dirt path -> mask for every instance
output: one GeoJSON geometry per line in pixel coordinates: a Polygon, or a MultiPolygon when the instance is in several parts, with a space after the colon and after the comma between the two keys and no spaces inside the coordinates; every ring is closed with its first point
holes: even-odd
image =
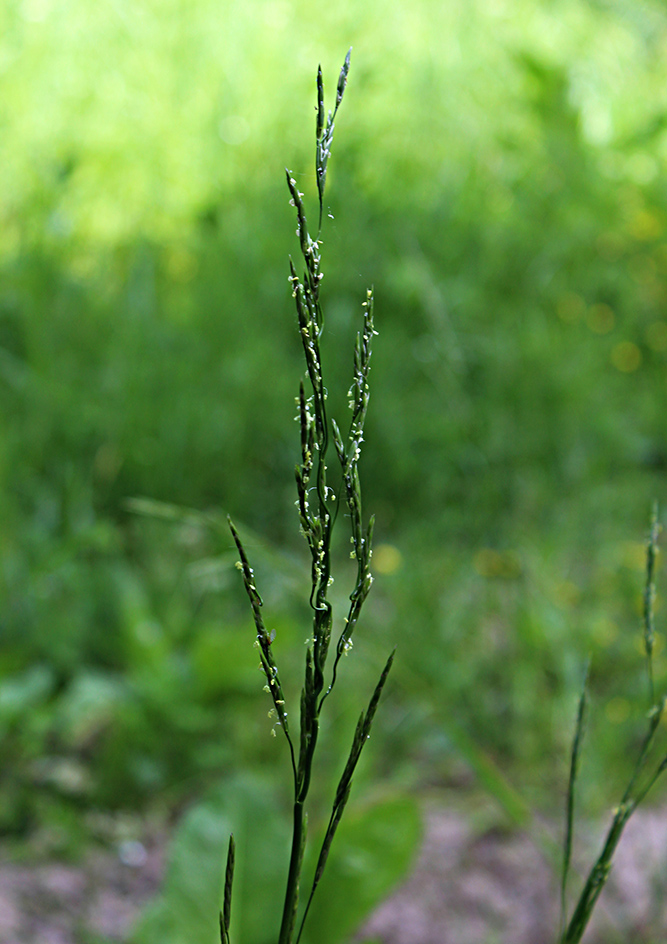
{"type": "Polygon", "coordinates": [[[167,841],[165,829],[152,829],[140,839],[123,839],[110,849],[98,848],[90,851],[81,863],[76,865],[48,862],[33,865],[10,862],[0,847],[0,944],[79,944],[90,941],[92,932],[112,941],[123,941],[144,905],[158,891],[164,868],[167,841]]]}
{"type": "MultiPolygon", "coordinates": [[[[463,819],[443,810],[431,809],[426,815],[425,840],[418,863],[408,882],[371,917],[358,941],[373,937],[385,944],[553,944],[558,922],[559,891],[553,870],[530,837],[494,830],[475,837],[463,819]]],[[[585,939],[588,944],[654,944],[667,941],[667,808],[659,811],[639,811],[626,829],[609,881],[598,903],[595,916],[585,939]]],[[[590,833],[591,843],[580,866],[581,875],[601,846],[604,825],[590,833]]],[[[582,883],[574,876],[571,891],[576,894],[582,883]]]]}
{"type": "MultiPolygon", "coordinates": [[[[426,812],[425,842],[413,875],[369,920],[356,941],[370,939],[387,944],[552,944],[557,920],[557,887],[545,858],[527,837],[495,829],[475,834],[463,817],[433,807],[426,812]]],[[[93,850],[81,865],[47,864],[12,864],[0,854],[0,944],[78,944],[89,939],[91,931],[111,941],[123,941],[141,909],[159,887],[165,859],[166,831],[157,828],[141,838],[120,841],[114,850],[93,850]]],[[[587,944],[652,944],[667,941],[667,810],[639,812],[627,828],[608,886],[603,894],[587,944]]],[[[599,829],[591,848],[597,849],[601,833],[599,829]]]]}

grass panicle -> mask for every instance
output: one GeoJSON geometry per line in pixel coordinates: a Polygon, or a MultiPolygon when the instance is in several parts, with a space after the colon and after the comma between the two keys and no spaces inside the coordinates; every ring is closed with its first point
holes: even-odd
{"type": "MultiPolygon", "coordinates": [[[[335,686],[341,656],[351,648],[353,634],[372,583],[371,569],[373,517],[364,525],[359,467],[369,395],[369,374],[374,330],[372,289],[362,305],[362,326],[355,343],[352,383],[347,396],[352,415],[346,436],[328,415],[320,345],[325,320],[320,300],[321,270],[321,231],[327,170],[334,133],[334,122],[346,88],[350,62],[349,50],[338,78],[334,108],[325,117],[324,88],[321,67],[317,75],[316,170],[319,211],[318,233],[314,239],[309,232],[303,197],[291,172],[286,170],[287,185],[297,218],[297,232],[303,267],[300,274],[291,258],[289,274],[307,375],[300,385],[297,406],[301,456],[295,470],[299,524],[310,554],[312,629],[306,647],[304,678],[300,701],[298,751],[290,733],[284,693],[272,647],[274,634],[267,631],[262,614],[263,603],[256,586],[254,574],[236,527],[228,520],[240,558],[239,565],[256,628],[256,642],[276,718],[288,742],[293,774],[292,842],[278,944],[293,944],[298,923],[297,944],[301,937],[310,906],[324,870],[335,834],[350,795],[353,775],[371,731],[372,722],[394,658],[393,651],[387,661],[365,712],[361,715],[345,767],[337,787],[306,903],[299,921],[299,894],[307,831],[306,801],[309,793],[323,705],[335,686]],[[329,595],[332,582],[332,534],[337,519],[338,499],[344,495],[351,531],[352,557],[357,560],[356,577],[336,644],[332,668],[327,668],[335,617],[329,595]],[[331,440],[340,468],[339,496],[327,481],[327,461],[331,440]]],[[[221,918],[222,944],[229,944],[231,872],[225,884],[225,906],[221,918]]]]}
{"type": "Polygon", "coordinates": [[[654,624],[654,574],[659,528],[657,506],[654,506],[646,554],[646,579],[644,595],[644,637],[650,704],[647,719],[647,727],[632,774],[620,803],[615,810],[600,853],[590,870],[569,921],[566,920],[566,886],[570,863],[572,842],[574,794],[583,729],[586,697],[586,682],[580,699],[571,758],[567,805],[567,818],[561,889],[561,944],[579,944],[589,922],[595,905],[611,871],[614,855],[628,821],[667,768],[667,753],[647,777],[646,772],[667,702],[667,695],[656,701],[654,689],[653,664],[654,624]]]}

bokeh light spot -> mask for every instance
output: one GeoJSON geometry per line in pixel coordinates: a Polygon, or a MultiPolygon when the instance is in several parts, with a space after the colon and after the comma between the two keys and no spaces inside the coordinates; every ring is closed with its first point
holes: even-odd
{"type": "Polygon", "coordinates": [[[373,556],[373,568],[377,573],[386,575],[393,574],[401,568],[403,560],[400,552],[395,546],[388,544],[380,544],[374,549],[373,556]]]}
{"type": "Polygon", "coordinates": [[[611,352],[611,362],[620,372],[629,373],[636,371],[639,367],[642,359],[641,352],[637,345],[629,341],[622,341],[615,345],[611,352]]]}
{"type": "Polygon", "coordinates": [[[615,316],[613,310],[607,305],[603,303],[592,305],[587,316],[587,322],[592,331],[599,334],[607,334],[613,330],[615,322],[615,316]]]}

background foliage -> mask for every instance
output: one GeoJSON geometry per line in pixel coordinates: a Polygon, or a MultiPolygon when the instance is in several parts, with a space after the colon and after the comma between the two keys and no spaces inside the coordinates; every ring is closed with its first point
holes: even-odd
{"type": "MultiPolygon", "coordinates": [[[[298,678],[304,634],[304,555],[293,505],[297,445],[293,403],[301,368],[287,281],[286,253],[295,250],[282,170],[287,163],[313,198],[310,110],[317,64],[332,78],[351,43],[353,68],[330,171],[330,214],[324,234],[328,344],[326,369],[339,402],[347,388],[351,344],[366,283],[375,283],[377,328],[364,470],[366,507],[377,514],[374,599],[347,670],[349,689],[367,684],[388,645],[400,645],[391,694],[378,718],[372,776],[384,777],[397,788],[468,787],[474,772],[516,818],[561,794],[582,662],[593,652],[592,686],[600,705],[588,766],[591,810],[616,794],[625,747],[636,741],[643,694],[637,632],[643,561],[641,542],[652,498],[664,499],[667,336],[667,98],[667,11],[659,0],[513,0],[315,5],[295,0],[108,3],[3,0],[0,6],[0,161],[4,171],[0,203],[0,634],[1,830],[16,837],[47,826],[63,848],[75,848],[83,810],[182,804],[240,770],[270,771],[280,756],[260,697],[249,621],[223,520],[229,510],[249,534],[283,659],[298,678]],[[193,511],[152,506],[127,504],[138,496],[193,511]]],[[[331,768],[348,740],[331,724],[331,768]]],[[[353,691],[335,709],[349,721],[353,691]]]]}

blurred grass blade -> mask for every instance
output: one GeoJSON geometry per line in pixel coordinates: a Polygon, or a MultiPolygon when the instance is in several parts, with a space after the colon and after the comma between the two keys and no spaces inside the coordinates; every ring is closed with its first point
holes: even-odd
{"type": "Polygon", "coordinates": [[[576,724],[571,753],[570,770],[566,803],[566,826],[564,844],[561,886],[561,902],[560,937],[563,937],[567,923],[567,883],[571,861],[574,814],[575,789],[578,770],[581,747],[583,739],[587,699],[587,690],[589,670],[589,664],[585,670],[583,683],[578,705],[576,724]]]}
{"type": "Polygon", "coordinates": [[[223,530],[223,523],[219,515],[212,513],[205,513],[189,507],[177,505],[144,497],[126,498],[121,505],[130,513],[176,523],[192,525],[199,527],[213,530],[217,532],[223,530]]]}
{"type": "Polygon", "coordinates": [[[224,890],[223,909],[220,915],[220,928],[221,944],[230,944],[230,939],[229,932],[231,917],[231,903],[233,879],[235,859],[235,844],[233,834],[230,835],[225,875],[224,890]]]}
{"type": "MultiPolygon", "coordinates": [[[[657,506],[654,506],[647,548],[646,580],[644,598],[644,639],[651,691],[651,707],[648,714],[648,725],[636,762],[620,804],[615,810],[602,850],[591,868],[567,928],[561,934],[561,944],[579,944],[588,924],[596,903],[609,875],[614,855],[628,821],[667,767],[667,756],[660,762],[641,787],[640,785],[664,714],[667,698],[664,694],[659,703],[654,703],[652,660],[653,644],[653,603],[654,593],[653,580],[658,531],[657,506]]],[[[569,792],[573,792],[573,775],[571,771],[569,792]]],[[[580,726],[578,722],[575,743],[578,739],[580,726]]],[[[573,747],[573,765],[575,762],[575,751],[573,747]]],[[[571,834],[571,822],[567,827],[571,834]]],[[[568,819],[571,814],[568,808],[568,819]]]]}
{"type": "Polygon", "coordinates": [[[651,707],[655,705],[655,696],[653,662],[653,653],[655,636],[654,623],[654,611],[655,595],[654,574],[657,549],[657,542],[659,530],[658,513],[658,506],[657,501],[653,507],[650,530],[646,548],[646,581],[643,598],[644,632],[644,638],[649,688],[649,698],[651,707]]]}

